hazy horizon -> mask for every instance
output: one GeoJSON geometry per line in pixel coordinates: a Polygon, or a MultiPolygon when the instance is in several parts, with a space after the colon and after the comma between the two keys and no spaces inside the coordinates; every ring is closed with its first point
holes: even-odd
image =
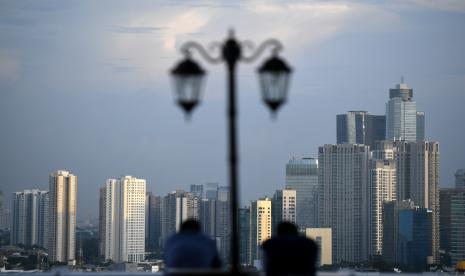
{"type": "Polygon", "coordinates": [[[98,214],[98,190],[108,178],[116,178],[127,174],[148,180],[147,190],[162,196],[177,188],[189,189],[189,185],[215,182],[227,186],[226,145],[225,71],[222,65],[210,65],[198,56],[193,56],[208,72],[203,100],[187,124],[184,115],[173,100],[169,71],[181,57],[179,49],[184,42],[194,40],[204,45],[224,39],[229,28],[234,27],[238,40],[252,40],[256,45],[268,38],[276,38],[284,44],[282,55],[294,69],[288,101],[279,112],[276,121],[271,120],[268,108],[262,104],[255,70],[269,55],[268,51],[253,65],[241,64],[238,71],[240,178],[242,203],[267,195],[284,186],[286,162],[292,157],[317,157],[318,146],[336,142],[336,115],[352,110],[366,110],[373,114],[384,114],[389,91],[403,78],[412,89],[418,110],[426,112],[426,138],[440,142],[441,156],[440,187],[453,187],[455,170],[465,167],[465,130],[463,126],[465,94],[465,1],[411,1],[237,1],[199,1],[187,4],[183,1],[65,1],[0,1],[0,149],[0,186],[9,209],[13,192],[31,188],[48,189],[48,175],[56,169],[69,170],[78,177],[78,219],[98,214]]]}

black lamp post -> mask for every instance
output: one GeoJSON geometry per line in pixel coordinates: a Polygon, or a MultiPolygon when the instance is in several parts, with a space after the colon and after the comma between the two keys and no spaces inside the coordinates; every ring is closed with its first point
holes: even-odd
{"type": "Polygon", "coordinates": [[[188,116],[200,101],[202,87],[204,82],[205,72],[196,62],[191,59],[191,51],[195,49],[209,62],[214,64],[222,62],[226,64],[228,75],[228,111],[229,145],[229,170],[231,197],[231,257],[232,273],[239,273],[240,264],[239,255],[239,235],[238,204],[239,200],[238,185],[238,172],[237,165],[238,161],[237,148],[236,115],[236,66],[239,61],[250,63],[256,60],[268,46],[272,48],[272,57],[265,62],[258,70],[263,100],[269,107],[273,115],[286,100],[289,84],[291,69],[284,61],[278,57],[278,53],[283,47],[279,41],[272,39],[264,41],[249,57],[243,55],[242,50],[246,46],[253,49],[250,42],[240,42],[235,39],[232,30],[224,43],[216,43],[212,46],[221,48],[221,56],[213,57],[199,44],[195,42],[186,42],[181,49],[185,56],[184,60],[177,64],[171,72],[174,83],[176,102],[181,106],[188,116]]]}

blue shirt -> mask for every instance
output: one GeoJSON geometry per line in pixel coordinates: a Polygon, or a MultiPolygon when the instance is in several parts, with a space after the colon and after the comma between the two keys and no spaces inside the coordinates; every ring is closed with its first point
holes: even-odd
{"type": "Polygon", "coordinates": [[[165,248],[165,264],[167,268],[219,268],[221,265],[215,242],[206,235],[200,232],[184,231],[171,236],[167,241],[165,248]]]}

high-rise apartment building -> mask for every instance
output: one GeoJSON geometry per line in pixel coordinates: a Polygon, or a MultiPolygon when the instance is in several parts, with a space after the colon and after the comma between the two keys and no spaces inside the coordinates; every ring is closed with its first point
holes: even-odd
{"type": "Polygon", "coordinates": [[[147,252],[151,252],[153,254],[160,253],[161,243],[161,198],[152,194],[153,193],[147,193],[146,200],[146,223],[145,227],[146,235],[146,243],[145,247],[147,252]]]}
{"type": "Polygon", "coordinates": [[[456,188],[465,189],[465,169],[460,169],[459,170],[458,169],[454,175],[455,177],[455,186],[456,188]]]}
{"type": "Polygon", "coordinates": [[[47,248],[50,261],[65,262],[72,264],[75,262],[75,252],[76,236],[75,238],[76,224],[77,194],[77,177],[69,172],[61,169],[50,174],[49,183],[48,233],[47,248]]]}
{"type": "Polygon", "coordinates": [[[337,145],[326,145],[319,147],[319,172],[318,176],[319,184],[319,227],[332,229],[333,263],[350,262],[359,262],[368,260],[369,222],[369,188],[368,184],[369,158],[370,155],[369,146],[358,144],[339,144],[337,145]]]}
{"type": "Polygon", "coordinates": [[[456,265],[460,261],[465,260],[465,196],[465,189],[461,189],[461,191],[455,194],[451,197],[450,210],[450,247],[451,259],[452,265],[456,265]]]}
{"type": "Polygon", "coordinates": [[[46,236],[48,224],[48,209],[49,197],[47,191],[42,191],[35,189],[13,193],[13,222],[11,232],[11,244],[21,244],[29,246],[36,245],[43,247],[47,247],[46,240],[46,236]]]}
{"type": "Polygon", "coordinates": [[[292,158],[286,165],[286,189],[292,189],[296,191],[296,222],[299,228],[302,229],[314,227],[318,226],[318,168],[318,160],[314,158],[292,158]]]}
{"type": "Polygon", "coordinates": [[[386,140],[398,140],[410,142],[420,141],[424,140],[425,136],[424,132],[425,128],[425,117],[424,112],[417,112],[417,108],[416,103],[413,99],[413,91],[402,79],[399,85],[397,84],[396,88],[391,89],[389,94],[390,98],[386,105],[386,140]],[[417,122],[419,123],[418,128],[417,127],[417,122]]]}
{"type": "Polygon", "coordinates": [[[440,155],[438,142],[430,142],[426,141],[418,142],[408,142],[396,141],[394,144],[396,151],[397,179],[397,200],[404,200],[411,199],[418,207],[428,209],[432,211],[432,246],[433,262],[439,263],[439,170],[439,160],[440,155]]]}
{"type": "Polygon", "coordinates": [[[285,221],[290,222],[296,224],[296,190],[288,189],[284,189],[282,190],[276,190],[276,191],[273,197],[272,204],[272,231],[276,231],[277,227],[280,222],[285,221]]]}
{"type": "Polygon", "coordinates": [[[384,159],[372,159],[370,163],[370,177],[369,181],[370,185],[370,193],[371,197],[370,202],[370,224],[369,222],[370,230],[370,240],[369,247],[370,255],[374,256],[378,255],[382,255],[383,241],[383,203],[396,200],[396,190],[397,186],[396,177],[396,168],[394,160],[384,159]]]}
{"type": "Polygon", "coordinates": [[[266,197],[261,199],[251,202],[250,217],[250,242],[249,263],[251,265],[253,265],[255,260],[261,260],[260,251],[260,245],[265,241],[271,237],[272,233],[272,199],[266,197]]]}
{"type": "Polygon", "coordinates": [[[251,224],[250,215],[250,207],[239,208],[239,213],[240,231],[239,235],[240,241],[240,261],[241,265],[246,265],[248,264],[250,249],[250,222],[251,224]]]}
{"type": "Polygon", "coordinates": [[[199,210],[200,200],[194,196],[190,193],[182,190],[176,190],[163,197],[161,203],[161,219],[162,223],[161,228],[161,244],[163,247],[167,238],[178,231],[180,226],[185,220],[190,219],[199,219],[199,210]]]}
{"type": "Polygon", "coordinates": [[[145,247],[146,193],[146,180],[137,178],[130,176],[124,176],[119,179],[108,179],[101,191],[101,201],[100,205],[104,210],[104,214],[103,218],[100,222],[100,229],[105,232],[102,247],[104,254],[106,260],[111,260],[118,263],[123,262],[142,262],[145,258],[145,247]]]}
{"type": "Polygon", "coordinates": [[[215,238],[216,240],[220,255],[225,262],[229,261],[230,243],[231,228],[231,224],[230,199],[229,187],[222,186],[218,188],[218,192],[217,197],[215,210],[216,214],[215,223],[215,230],[216,234],[215,238]]]}
{"type": "Polygon", "coordinates": [[[372,115],[365,111],[350,111],[346,114],[340,114],[336,116],[337,144],[349,143],[356,144],[364,144],[370,146],[370,149],[374,147],[376,141],[385,140],[386,131],[385,133],[386,125],[386,117],[383,115],[372,115]]]}

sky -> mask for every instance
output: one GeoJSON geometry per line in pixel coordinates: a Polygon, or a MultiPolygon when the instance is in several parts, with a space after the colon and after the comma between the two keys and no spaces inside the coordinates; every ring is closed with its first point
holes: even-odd
{"type": "Polygon", "coordinates": [[[279,112],[277,120],[272,120],[268,109],[261,101],[256,70],[270,54],[268,50],[253,64],[240,64],[238,69],[240,189],[242,204],[266,195],[270,196],[285,185],[285,164],[292,157],[317,157],[318,146],[336,142],[336,115],[352,110],[366,110],[373,114],[384,114],[389,88],[394,88],[402,76],[413,91],[419,110],[426,112],[426,137],[441,142],[440,186],[453,186],[455,170],[465,167],[465,107],[465,1],[406,0],[380,1],[36,1],[0,1],[0,187],[8,203],[12,192],[34,188],[47,190],[49,173],[60,168],[78,175],[78,218],[98,217],[98,190],[107,179],[130,175],[148,180],[147,190],[161,196],[179,188],[188,190],[190,184],[213,182],[227,185],[225,69],[222,65],[211,65],[194,53],[194,57],[208,73],[201,105],[194,111],[190,122],[185,122],[183,112],[175,105],[169,72],[182,57],[179,48],[187,41],[196,41],[207,47],[216,41],[223,42],[229,29],[233,28],[239,41],[252,41],[255,47],[268,38],[279,39],[285,47],[280,54],[293,69],[288,101],[279,112]]]}

